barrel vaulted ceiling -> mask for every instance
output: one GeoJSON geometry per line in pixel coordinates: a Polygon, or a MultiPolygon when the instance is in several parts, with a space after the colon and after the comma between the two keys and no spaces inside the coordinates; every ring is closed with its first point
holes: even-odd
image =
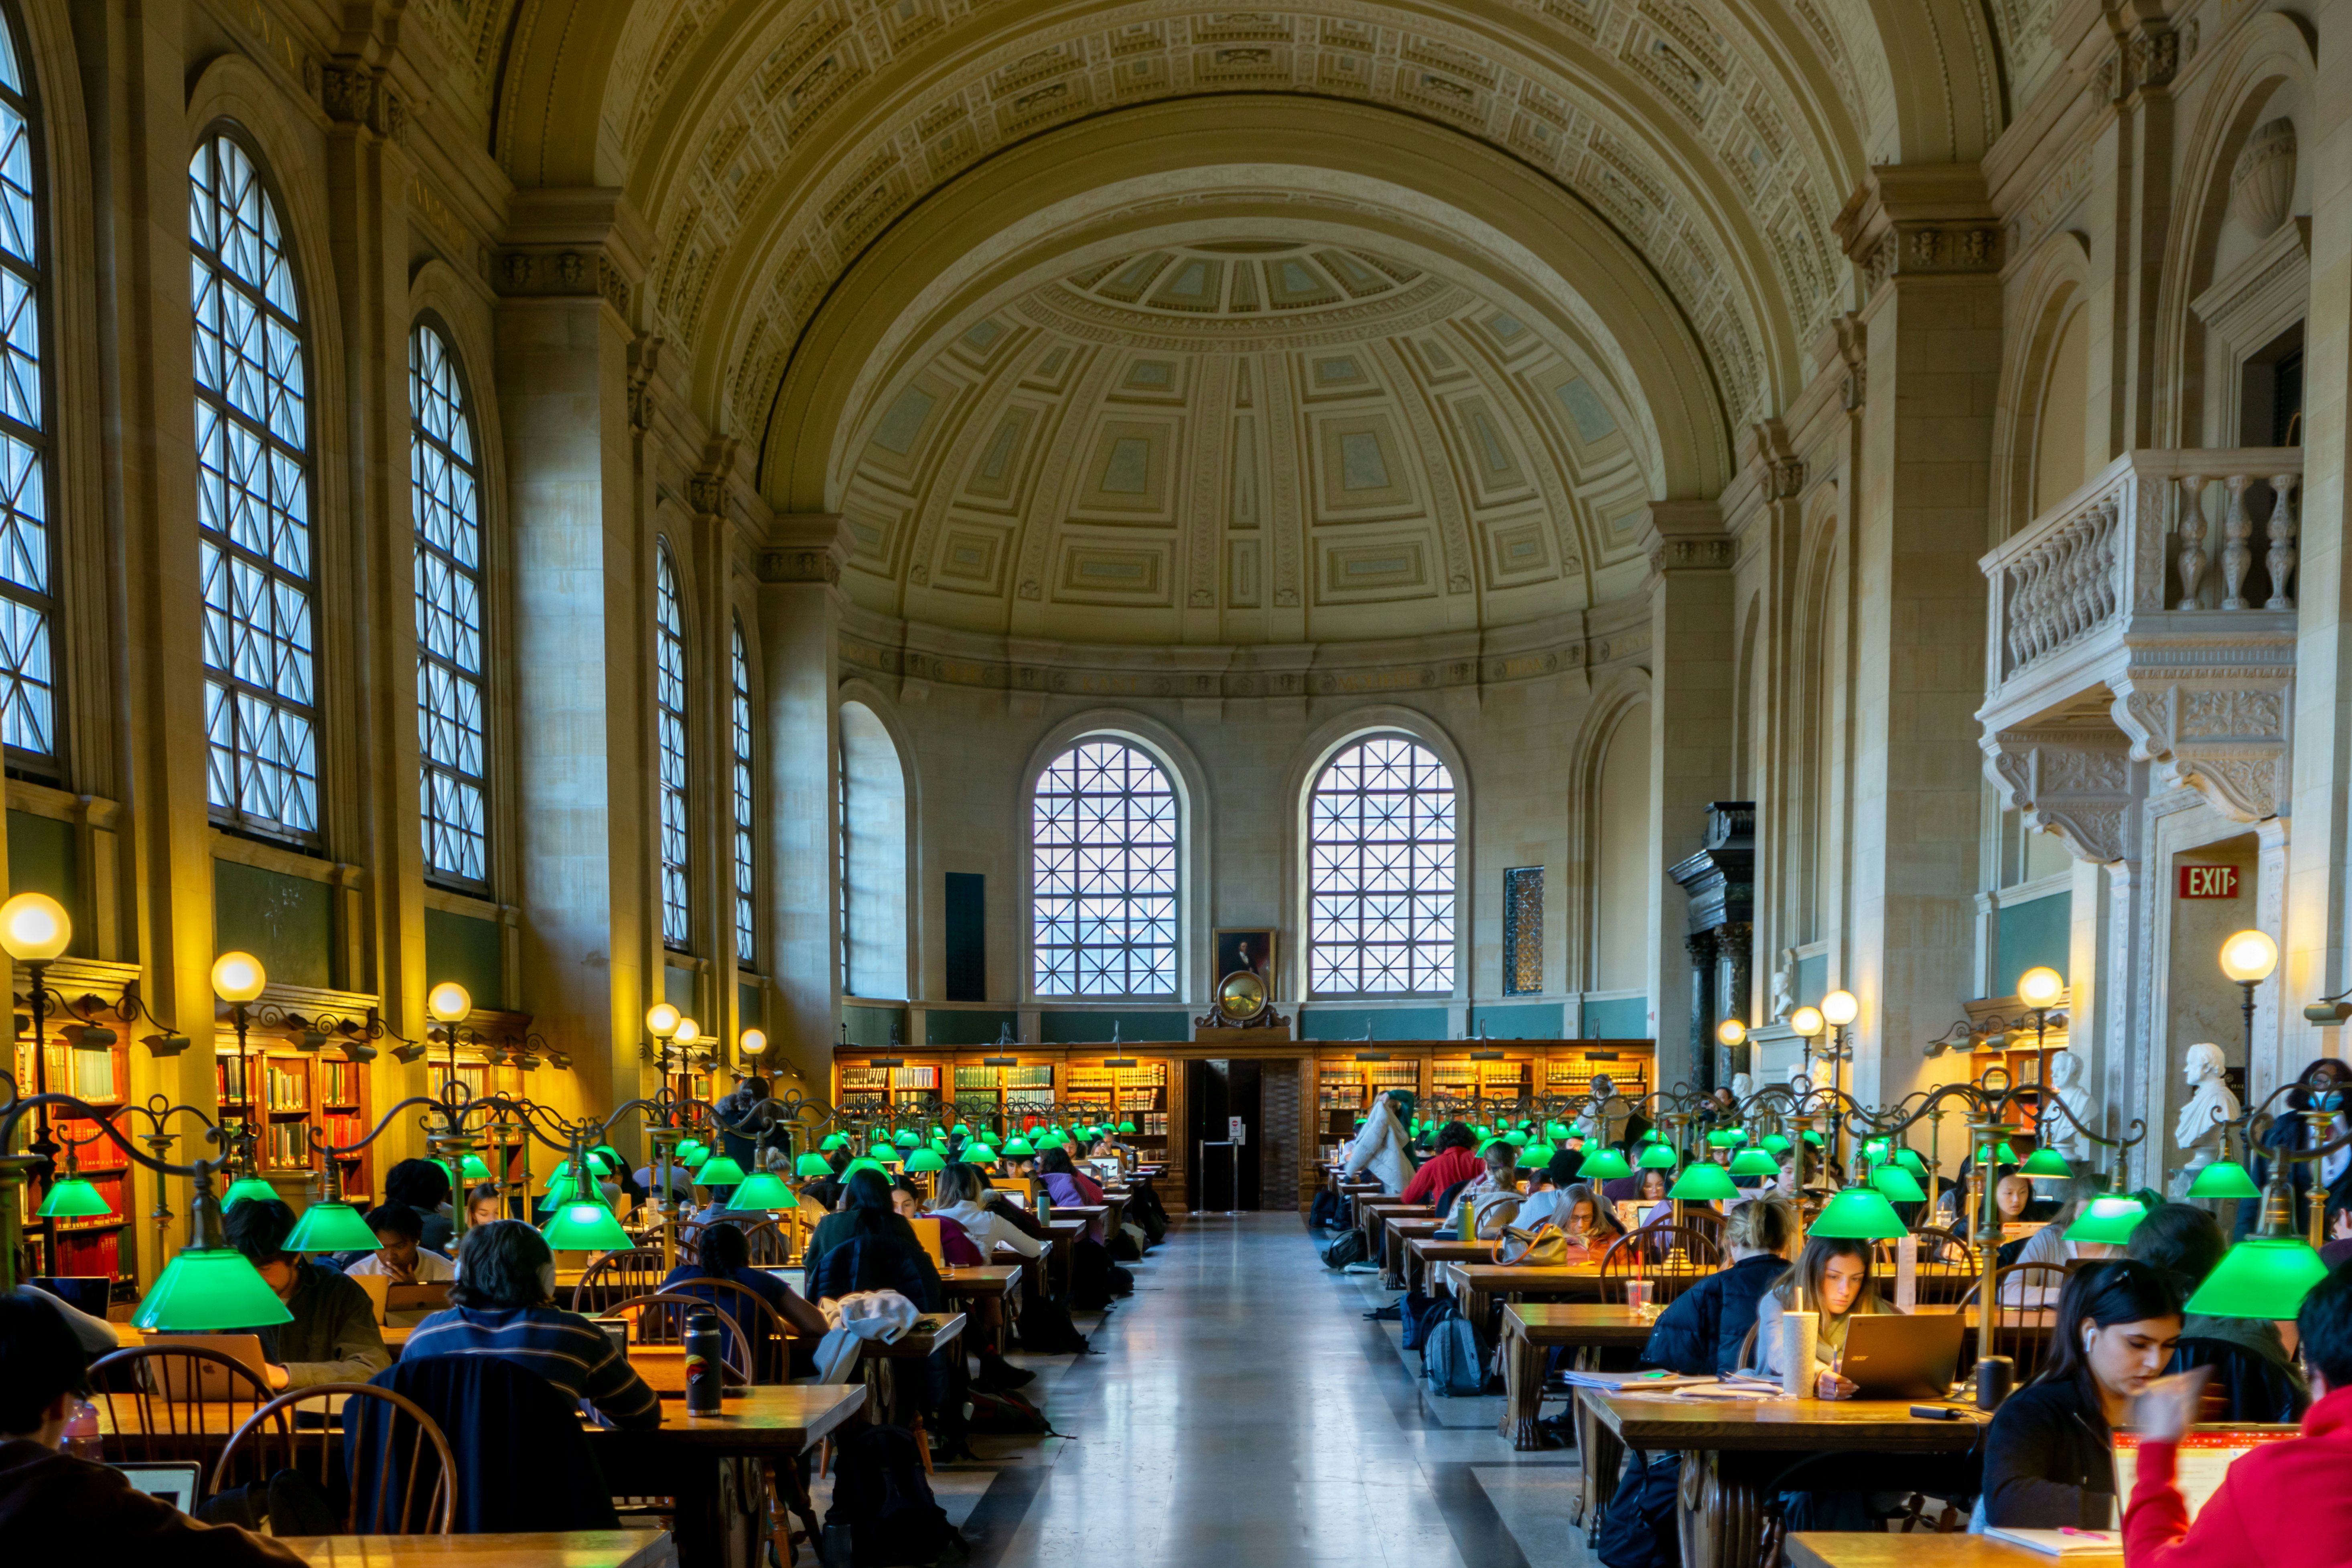
{"type": "MultiPolygon", "coordinates": [[[[1125,117],[1225,95],[1329,104],[1355,142],[1393,140],[1427,165],[1436,146],[1483,170],[1500,168],[1583,224],[1521,245],[1545,253],[1510,285],[1642,302],[1642,342],[1591,345],[1629,368],[1612,395],[1687,403],[1692,374],[1650,362],[1686,357],[1711,407],[1662,413],[1650,468],[1660,493],[1696,493],[1723,478],[1733,433],[1792,394],[1822,326],[1852,304],[1853,282],[1830,224],[1873,163],[1976,158],[2047,70],[2049,0],[1333,0],[1269,11],[1213,11],[1179,0],[1108,4],[1022,0],[418,0],[413,10],[460,62],[449,91],[470,100],[517,184],[621,186],[655,237],[636,324],[665,338],[709,426],[762,449],[762,486],[788,510],[845,506],[848,433],[821,443],[779,423],[797,377],[821,376],[824,397],[908,367],[807,369],[813,342],[840,355],[888,339],[824,332],[827,308],[915,316],[898,338],[937,328],[920,267],[894,262],[891,287],[853,285],[891,240],[979,176],[998,179],[992,206],[928,237],[941,267],[1059,201],[1041,158],[1069,159],[1073,127],[1116,140],[1125,117]],[[1034,206],[1008,169],[1035,175],[1034,206]]],[[[1251,182],[1328,195],[1309,135],[1261,152],[1304,173],[1251,182]]],[[[1425,177],[1388,205],[1422,211],[1446,199],[1444,180],[1425,177]]],[[[1562,298],[1529,313],[1560,321],[1584,308],[1562,298]]]]}

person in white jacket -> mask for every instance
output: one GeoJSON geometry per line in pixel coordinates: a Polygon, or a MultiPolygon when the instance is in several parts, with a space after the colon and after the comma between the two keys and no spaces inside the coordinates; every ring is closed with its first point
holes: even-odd
{"type": "MultiPolygon", "coordinates": [[[[991,1205],[1003,1200],[977,1165],[954,1163],[940,1172],[931,1213],[961,1227],[984,1257],[992,1261],[999,1245],[1028,1259],[1042,1257],[1045,1245],[1001,1217],[991,1205]]],[[[1017,1387],[1033,1380],[1034,1372],[1012,1366],[1003,1357],[1007,1344],[982,1342],[977,1349],[982,1366],[976,1386],[990,1390],[1017,1387]]]]}
{"type": "Polygon", "coordinates": [[[1379,1180],[1386,1195],[1401,1194],[1416,1169],[1409,1152],[1409,1137],[1389,1094],[1377,1096],[1348,1153],[1342,1171],[1348,1178],[1379,1180]]]}

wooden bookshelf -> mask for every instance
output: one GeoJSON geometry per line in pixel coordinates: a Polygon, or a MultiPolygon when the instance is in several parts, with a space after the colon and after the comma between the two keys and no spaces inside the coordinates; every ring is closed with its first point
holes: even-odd
{"type": "MultiPolygon", "coordinates": [[[[219,1044],[215,1057],[215,1087],[222,1120],[255,1131],[260,1175],[282,1185],[312,1169],[311,1132],[335,1144],[351,1144],[372,1129],[368,1075],[363,1066],[324,1052],[315,1055],[295,1050],[278,1037],[254,1042],[245,1056],[237,1056],[233,1037],[219,1044]],[[247,1091],[249,1086],[260,1089],[259,1103],[247,1091]]],[[[364,1210],[375,1198],[373,1148],[340,1159],[344,1196],[364,1210]]]]}
{"type": "MultiPolygon", "coordinates": [[[[129,1157],[88,1118],[58,1117],[51,1124],[60,1144],[74,1143],[79,1175],[97,1188],[113,1211],[112,1217],[44,1221],[36,1217],[42,1195],[29,1181],[21,1188],[21,1230],[33,1251],[36,1273],[124,1279],[136,1277],[133,1166],[129,1157]],[[53,1227],[54,1244],[44,1237],[53,1227]]],[[[49,1091],[72,1094],[102,1113],[119,1111],[130,1096],[128,1046],[120,1039],[101,1051],[79,1050],[53,1037],[47,1044],[47,1081],[49,1091]]],[[[32,1094],[37,1082],[32,1043],[24,1040],[16,1047],[16,1070],[21,1094],[32,1094]]],[[[34,1123],[27,1118],[24,1136],[29,1142],[34,1123]]]]}

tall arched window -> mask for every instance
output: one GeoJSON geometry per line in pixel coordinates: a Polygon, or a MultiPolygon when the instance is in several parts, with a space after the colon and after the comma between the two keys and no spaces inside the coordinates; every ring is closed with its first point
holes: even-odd
{"type": "Polygon", "coordinates": [[[1312,994],[1449,993],[1454,989],[1455,945],[1455,784],[1444,763],[1429,749],[1402,736],[1378,736],[1349,745],[1330,760],[1315,782],[1308,807],[1308,984],[1312,994]]]}
{"type": "Polygon", "coordinates": [[[316,837],[318,778],[306,383],[299,301],[278,215],[251,158],[228,136],[213,136],[198,150],[190,166],[201,576],[205,605],[209,802],[216,816],[235,825],[309,838],[316,837]]]}
{"type": "Polygon", "coordinates": [[[0,13],[0,741],[10,753],[46,760],[55,756],[56,692],[50,632],[55,609],[53,543],[49,530],[47,402],[43,357],[47,308],[44,247],[45,226],[35,110],[18,42],[5,13],[0,13]]]}
{"type": "Polygon", "coordinates": [[[731,784],[735,947],[738,963],[750,965],[755,957],[752,812],[752,705],[747,645],[740,620],[737,617],[732,626],[730,653],[732,700],[730,714],[731,784]]]}
{"type": "Polygon", "coordinates": [[[415,568],[421,796],[425,860],[428,876],[478,886],[487,881],[483,563],[476,447],[462,387],[447,343],[431,326],[420,323],[412,330],[409,357],[412,500],[416,542],[415,568]]]}
{"type": "Polygon", "coordinates": [[[1112,739],[1084,741],[1052,761],[1037,782],[1033,810],[1033,974],[1037,995],[1171,995],[1175,989],[1179,867],[1178,811],[1171,779],[1155,760],[1139,749],[1112,739]]]}
{"type": "Polygon", "coordinates": [[[682,605],[674,563],[666,543],[656,551],[656,692],[657,721],[660,879],[663,939],[666,946],[684,951],[689,940],[687,716],[687,669],[682,605]]]}

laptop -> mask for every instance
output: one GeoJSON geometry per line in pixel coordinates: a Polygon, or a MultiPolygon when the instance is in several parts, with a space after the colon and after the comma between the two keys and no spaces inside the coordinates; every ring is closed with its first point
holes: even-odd
{"type": "MultiPolygon", "coordinates": [[[[2191,1425],[2182,1435],[2176,1456],[2176,1479],[2191,1522],[2219,1488],[2231,1465],[2258,1447],[2299,1436],[2302,1429],[2295,1425],[2191,1425]]],[[[2142,1439],[2137,1433],[2118,1430],[2112,1438],[2119,1509],[2136,1482],[2138,1448],[2142,1439]]]]}
{"type": "Polygon", "coordinates": [[[201,1497],[201,1466],[192,1463],[118,1463],[110,1466],[124,1477],[133,1489],[164,1500],[183,1513],[191,1513],[201,1497]]]}
{"type": "MultiPolygon", "coordinates": [[[[149,1363],[160,1368],[165,1394],[173,1400],[236,1401],[253,1402],[254,1389],[215,1363],[164,1356],[149,1363]],[[195,1380],[192,1390],[188,1382],[192,1370],[195,1380]]],[[[158,1335],[148,1342],[158,1348],[191,1347],[215,1351],[250,1372],[264,1390],[268,1389],[268,1377],[260,1338],[255,1334],[184,1334],[158,1335]]]]}
{"type": "Polygon", "coordinates": [[[345,1277],[360,1286],[369,1297],[376,1323],[385,1324],[389,1293],[393,1283],[388,1276],[378,1274],[363,1274],[347,1273],[345,1277]]]}
{"type": "Polygon", "coordinates": [[[389,1282],[386,1303],[387,1311],[436,1311],[448,1307],[449,1281],[420,1282],[389,1282]]]}
{"type": "Polygon", "coordinates": [[[1913,1315],[1888,1313],[1857,1315],[1849,1319],[1845,1346],[1836,1370],[1856,1384],[1859,1398],[1942,1400],[1949,1397],[1966,1329],[1963,1314],[1954,1312],[1913,1315]]]}

